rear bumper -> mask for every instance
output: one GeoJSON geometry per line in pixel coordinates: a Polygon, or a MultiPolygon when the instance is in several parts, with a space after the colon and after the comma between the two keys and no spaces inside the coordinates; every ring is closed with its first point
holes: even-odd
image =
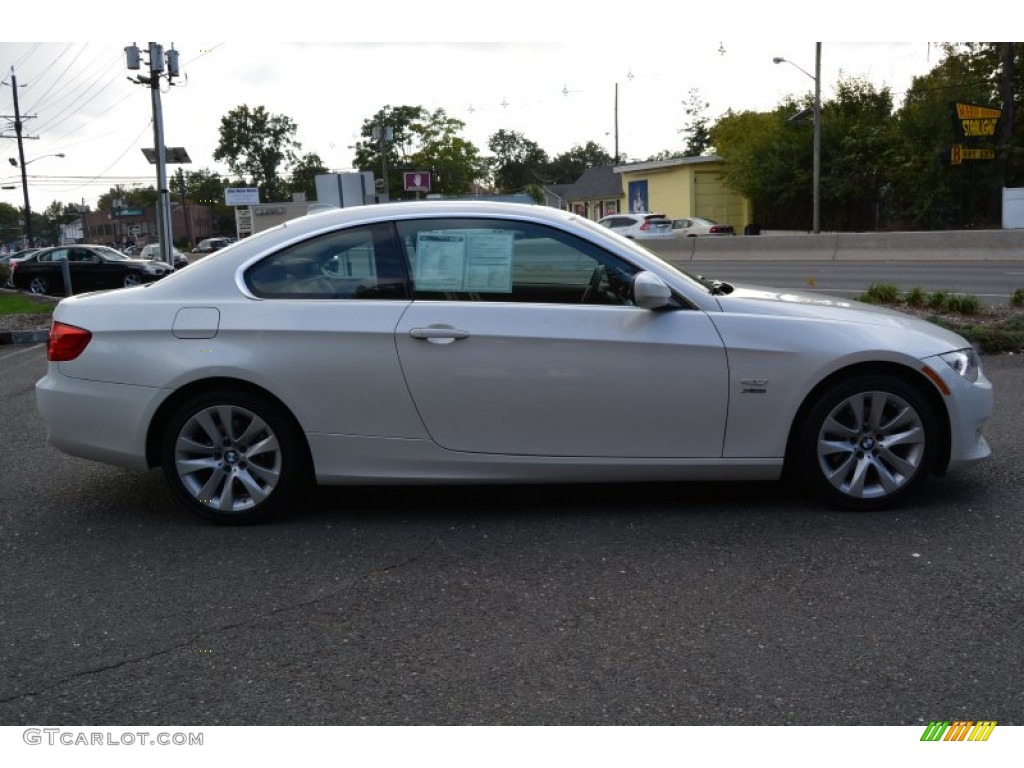
{"type": "Polygon", "coordinates": [[[139,470],[149,469],[146,459],[146,434],[154,413],[167,394],[165,390],[136,386],[75,379],[61,374],[57,363],[49,363],[48,372],[36,385],[37,408],[48,430],[48,442],[59,450],[70,455],[139,470]]]}

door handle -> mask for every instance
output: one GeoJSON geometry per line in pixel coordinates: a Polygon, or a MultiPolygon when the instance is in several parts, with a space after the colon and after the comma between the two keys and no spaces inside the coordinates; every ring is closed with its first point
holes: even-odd
{"type": "Polygon", "coordinates": [[[466,331],[452,328],[438,327],[430,327],[426,328],[414,328],[409,331],[409,335],[417,339],[431,340],[435,339],[446,340],[456,340],[468,338],[470,334],[466,331]]]}

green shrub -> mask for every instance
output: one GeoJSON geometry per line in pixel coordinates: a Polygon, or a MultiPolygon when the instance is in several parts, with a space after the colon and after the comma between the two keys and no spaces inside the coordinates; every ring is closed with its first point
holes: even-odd
{"type": "Polygon", "coordinates": [[[995,354],[1024,351],[1024,330],[1017,330],[1009,329],[1004,327],[968,326],[956,330],[959,333],[978,347],[983,354],[995,354]]]}
{"type": "Polygon", "coordinates": [[[874,304],[894,304],[898,302],[899,298],[899,289],[896,285],[885,283],[873,283],[859,299],[861,301],[874,304]]]}
{"type": "Polygon", "coordinates": [[[976,296],[970,295],[954,295],[947,298],[947,310],[965,315],[974,315],[978,314],[981,308],[981,302],[976,296]]]}
{"type": "Polygon", "coordinates": [[[904,300],[909,307],[920,308],[924,306],[926,302],[926,293],[919,287],[914,287],[905,294],[904,300]]]}
{"type": "Polygon", "coordinates": [[[928,294],[926,301],[927,308],[933,311],[944,311],[947,307],[949,296],[949,291],[940,290],[928,294]]]}
{"type": "Polygon", "coordinates": [[[1011,296],[1009,301],[1010,305],[1017,308],[1024,307],[1024,288],[1017,288],[1011,296]]]}

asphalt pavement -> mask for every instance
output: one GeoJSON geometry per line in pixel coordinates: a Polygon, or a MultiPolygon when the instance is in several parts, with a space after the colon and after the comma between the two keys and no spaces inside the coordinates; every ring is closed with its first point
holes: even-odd
{"type": "Polygon", "coordinates": [[[780,484],[678,484],[425,488],[334,488],[316,492],[274,524],[229,529],[205,523],[174,502],[159,471],[137,473],[67,457],[49,447],[34,405],[34,383],[46,366],[43,346],[0,346],[0,397],[4,403],[0,466],[0,725],[238,725],[483,724],[504,725],[924,725],[936,719],[992,719],[1003,725],[1024,724],[1023,637],[1024,463],[1024,358],[1013,356],[984,359],[996,389],[996,415],[987,432],[995,454],[985,463],[928,483],[912,504],[896,510],[866,514],[840,513],[780,484]]]}

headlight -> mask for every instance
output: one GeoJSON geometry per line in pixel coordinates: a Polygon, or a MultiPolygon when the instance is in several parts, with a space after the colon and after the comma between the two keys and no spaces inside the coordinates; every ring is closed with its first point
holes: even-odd
{"type": "Polygon", "coordinates": [[[981,362],[979,357],[972,347],[940,355],[940,358],[962,377],[971,382],[977,382],[981,371],[981,362]]]}

